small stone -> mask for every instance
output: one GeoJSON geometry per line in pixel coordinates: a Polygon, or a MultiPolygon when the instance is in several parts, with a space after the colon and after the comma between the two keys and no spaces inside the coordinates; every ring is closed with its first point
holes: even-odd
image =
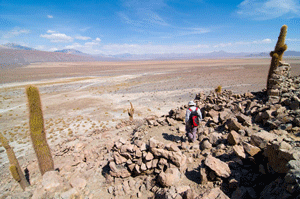
{"type": "Polygon", "coordinates": [[[127,160],[125,157],[121,156],[118,152],[114,152],[114,157],[116,164],[121,164],[126,162],[127,160]]]}
{"type": "Polygon", "coordinates": [[[114,190],[114,187],[113,186],[109,186],[108,189],[108,193],[112,194],[114,190]]]}
{"type": "Polygon", "coordinates": [[[237,156],[243,159],[247,158],[246,157],[246,154],[245,154],[243,146],[238,145],[234,145],[233,148],[234,151],[237,156]]]}
{"type": "Polygon", "coordinates": [[[262,150],[258,147],[257,147],[245,142],[243,142],[243,146],[245,151],[250,155],[253,156],[260,152],[262,150]]]}
{"type": "Polygon", "coordinates": [[[232,144],[230,145],[235,145],[240,143],[241,141],[241,137],[236,131],[232,130],[228,135],[227,139],[228,143],[232,144]]]}
{"type": "Polygon", "coordinates": [[[142,163],[141,167],[141,171],[146,171],[147,169],[146,165],[143,163],[142,163]]]}
{"type": "Polygon", "coordinates": [[[171,186],[180,180],[181,175],[180,174],[179,170],[176,168],[168,168],[165,172],[161,172],[158,176],[158,181],[163,187],[167,187],[171,186]]]}
{"type": "Polygon", "coordinates": [[[200,175],[201,183],[202,185],[207,184],[208,181],[207,176],[206,170],[205,167],[201,167],[200,170],[200,175]]]}
{"type": "Polygon", "coordinates": [[[70,182],[71,186],[77,188],[82,189],[86,186],[87,182],[85,179],[78,177],[73,177],[75,178],[71,178],[70,182]]]}
{"type": "Polygon", "coordinates": [[[152,162],[152,168],[156,168],[158,164],[159,159],[158,161],[158,159],[153,159],[152,162]]]}
{"type": "Polygon", "coordinates": [[[148,161],[147,163],[146,161],[146,165],[147,169],[151,169],[152,167],[152,161],[148,161]]]}
{"type": "Polygon", "coordinates": [[[228,165],[224,162],[210,155],[208,155],[205,160],[204,162],[206,166],[207,166],[215,172],[218,176],[222,177],[227,178],[231,175],[231,171],[228,165]]]}
{"type": "Polygon", "coordinates": [[[236,120],[238,119],[233,118],[229,118],[226,122],[226,124],[229,130],[235,130],[237,132],[242,129],[244,129],[244,127],[236,120]]]}
{"type": "Polygon", "coordinates": [[[256,133],[254,133],[251,137],[251,143],[252,143],[262,149],[266,148],[267,144],[271,141],[276,139],[278,136],[276,134],[270,133],[266,131],[260,131],[256,133]]]}
{"type": "Polygon", "coordinates": [[[137,158],[138,157],[142,157],[142,151],[139,149],[137,149],[135,154],[137,158]]]}
{"type": "Polygon", "coordinates": [[[148,152],[145,158],[146,161],[149,161],[153,159],[154,157],[152,153],[150,152],[148,152]]]}
{"type": "Polygon", "coordinates": [[[212,144],[209,142],[210,141],[206,139],[202,141],[201,144],[201,149],[203,150],[207,149],[211,149],[212,148],[212,144]]]}
{"type": "Polygon", "coordinates": [[[215,146],[218,145],[222,138],[222,135],[223,134],[214,132],[210,134],[209,138],[209,142],[213,145],[215,146]]]}

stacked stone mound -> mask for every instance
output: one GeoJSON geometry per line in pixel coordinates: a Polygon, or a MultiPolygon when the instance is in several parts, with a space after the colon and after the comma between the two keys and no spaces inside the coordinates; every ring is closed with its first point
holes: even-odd
{"type": "MultiPolygon", "coordinates": [[[[200,141],[201,154],[206,157],[200,166],[200,173],[201,183],[205,184],[209,181],[218,181],[224,187],[228,187],[224,191],[233,198],[297,198],[300,193],[300,144],[295,137],[299,135],[300,119],[300,112],[299,108],[300,100],[300,77],[290,77],[290,65],[281,62],[271,79],[272,90],[269,93],[263,92],[239,94],[234,94],[230,91],[225,91],[221,93],[216,93],[212,92],[208,95],[201,93],[196,95],[196,101],[198,106],[202,108],[205,126],[200,129],[199,141],[200,141]]],[[[181,107],[171,111],[168,117],[181,121],[186,106],[181,107]]]]}
{"type": "Polygon", "coordinates": [[[186,162],[186,156],[182,154],[182,153],[176,144],[172,143],[166,145],[158,141],[153,138],[151,138],[148,143],[143,142],[140,140],[136,140],[131,143],[128,141],[121,139],[114,144],[112,151],[113,157],[109,164],[110,171],[109,174],[114,177],[118,177],[125,178],[131,176],[135,176],[143,174],[155,174],[160,176],[160,182],[162,186],[169,186],[176,182],[168,178],[172,175],[168,175],[165,173],[174,173],[178,174],[185,170],[186,162]]]}

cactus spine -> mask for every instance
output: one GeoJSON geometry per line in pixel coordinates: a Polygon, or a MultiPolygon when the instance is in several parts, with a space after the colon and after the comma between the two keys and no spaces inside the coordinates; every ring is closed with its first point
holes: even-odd
{"type": "Polygon", "coordinates": [[[13,177],[20,185],[23,190],[25,190],[25,188],[29,186],[29,184],[25,177],[17,159],[13,150],[10,146],[6,138],[0,133],[0,140],[2,145],[5,149],[10,163],[10,168],[9,168],[13,177]]]}
{"type": "Polygon", "coordinates": [[[44,128],[44,123],[39,92],[38,88],[34,86],[28,86],[26,89],[27,99],[28,97],[29,113],[29,121],[31,138],[35,152],[37,156],[40,171],[42,175],[46,172],[52,170],[54,170],[54,164],[49,146],[46,139],[46,134],[44,128]]]}
{"type": "Polygon", "coordinates": [[[281,28],[281,29],[274,51],[271,51],[270,54],[271,58],[272,56],[271,64],[269,70],[267,82],[267,90],[270,90],[272,85],[270,85],[270,81],[269,81],[272,75],[277,68],[279,64],[279,61],[281,61],[284,53],[287,49],[287,45],[285,44],[285,40],[287,32],[287,26],[285,25],[284,24],[281,28]]]}

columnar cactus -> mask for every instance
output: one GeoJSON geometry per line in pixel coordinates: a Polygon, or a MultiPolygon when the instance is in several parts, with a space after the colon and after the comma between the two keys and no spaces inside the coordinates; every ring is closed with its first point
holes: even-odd
{"type": "Polygon", "coordinates": [[[131,107],[132,108],[128,109],[128,113],[130,121],[134,120],[133,119],[134,109],[132,103],[130,102],[131,107]]]}
{"type": "Polygon", "coordinates": [[[30,132],[31,138],[35,152],[37,156],[40,171],[42,175],[46,172],[49,171],[54,170],[54,164],[49,146],[46,139],[46,134],[44,128],[44,122],[39,92],[38,88],[34,86],[28,86],[26,89],[27,99],[28,97],[29,113],[29,118],[30,132]]]}
{"type": "Polygon", "coordinates": [[[269,81],[272,75],[277,68],[279,64],[279,61],[281,61],[284,53],[287,49],[287,44],[286,46],[285,41],[287,30],[287,26],[285,25],[284,24],[281,28],[280,35],[279,35],[277,43],[274,50],[270,52],[270,56],[272,57],[271,63],[268,75],[267,84],[267,88],[268,92],[270,90],[272,85],[270,85],[270,81],[269,81]]]}
{"type": "Polygon", "coordinates": [[[10,163],[10,168],[9,168],[14,179],[19,183],[23,190],[25,190],[25,188],[29,186],[29,184],[25,177],[17,159],[13,150],[10,146],[6,138],[0,133],[0,141],[2,145],[5,149],[10,163]]]}

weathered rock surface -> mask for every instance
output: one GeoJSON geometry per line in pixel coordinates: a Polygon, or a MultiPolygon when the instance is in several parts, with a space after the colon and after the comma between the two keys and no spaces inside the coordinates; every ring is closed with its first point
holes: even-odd
{"type": "Polygon", "coordinates": [[[158,182],[162,185],[160,186],[167,187],[171,186],[173,185],[179,181],[181,176],[181,175],[178,169],[176,168],[168,168],[165,172],[161,172],[158,176],[158,182]]]}
{"type": "Polygon", "coordinates": [[[204,162],[205,165],[207,166],[217,174],[215,175],[222,177],[227,178],[231,175],[231,171],[228,165],[224,162],[210,155],[208,156],[207,156],[204,162]]]}

